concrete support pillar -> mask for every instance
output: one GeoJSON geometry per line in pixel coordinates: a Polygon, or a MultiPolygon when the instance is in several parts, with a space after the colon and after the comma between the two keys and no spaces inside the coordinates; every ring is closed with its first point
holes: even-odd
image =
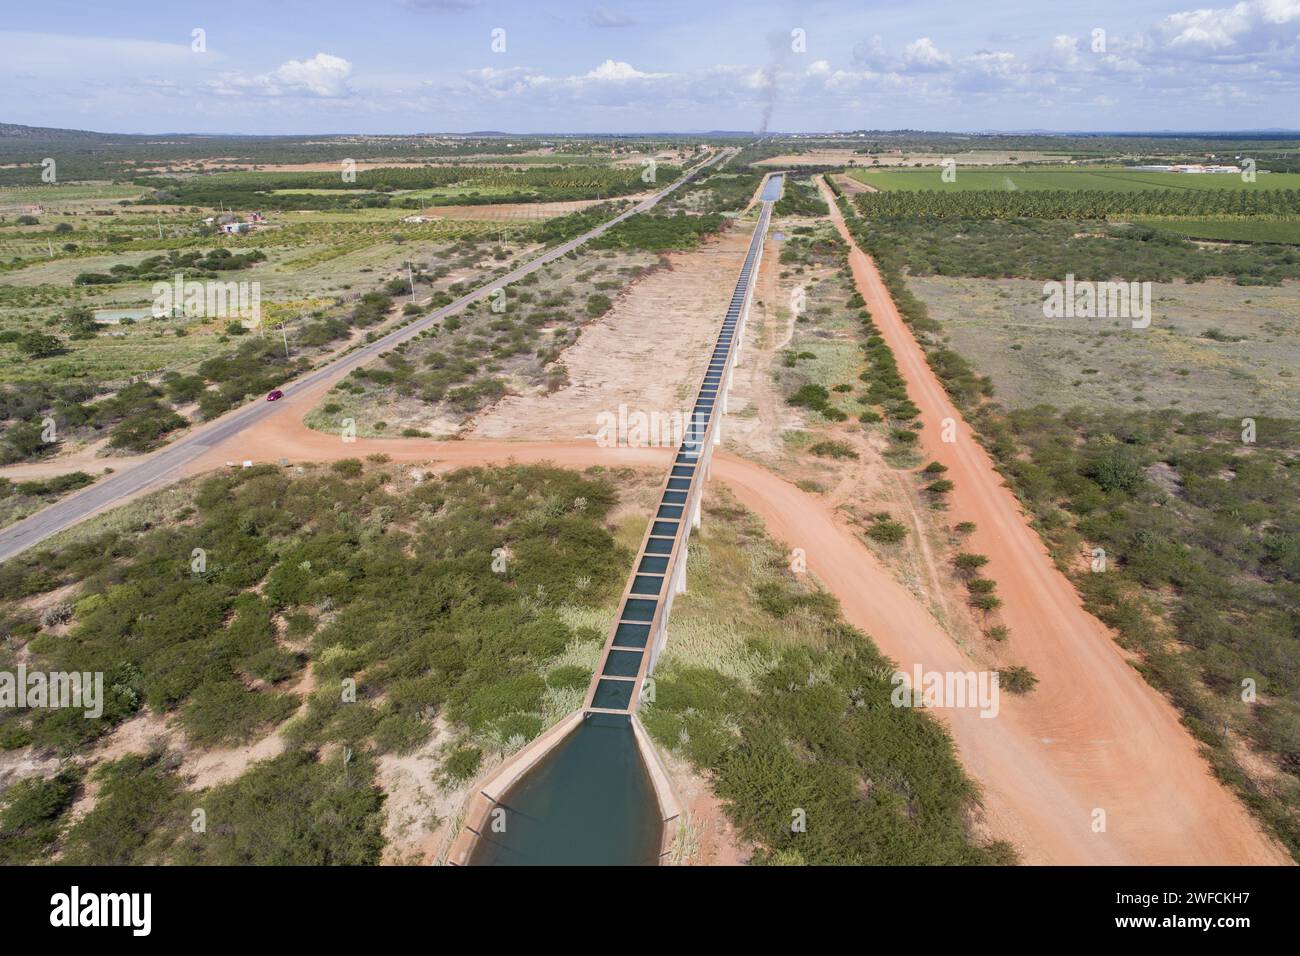
{"type": "Polygon", "coordinates": [[[725,415],[728,413],[728,392],[724,389],[720,391],[720,405],[721,413],[725,415]]]}
{"type": "Polygon", "coordinates": [[[650,662],[646,672],[647,676],[653,673],[662,650],[666,642],[666,614],[661,616],[659,626],[655,634],[651,648],[650,662]]]}
{"type": "Polygon", "coordinates": [[[680,556],[675,574],[675,594],[686,594],[686,581],[688,550],[688,546],[684,540],[681,546],[680,556]]]}
{"type": "Polygon", "coordinates": [[[697,497],[693,510],[691,519],[692,527],[698,529],[701,525],[701,498],[697,497]]]}
{"type": "Polygon", "coordinates": [[[720,444],[721,440],[721,428],[722,422],[721,418],[716,418],[714,421],[713,434],[713,444],[716,445],[720,444]]]}

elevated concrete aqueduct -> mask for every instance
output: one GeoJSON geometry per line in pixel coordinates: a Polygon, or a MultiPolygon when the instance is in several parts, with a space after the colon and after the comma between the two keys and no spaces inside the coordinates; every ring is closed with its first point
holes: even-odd
{"type": "Polygon", "coordinates": [[[689,530],[700,525],[703,485],[709,474],[713,448],[721,442],[721,418],[727,411],[727,394],[741,358],[742,344],[773,205],[782,193],[784,174],[773,173],[763,183],[759,218],[683,436],[664,484],[613,621],[582,708],[548,730],[498,768],[473,795],[446,858],[449,865],[467,865],[480,833],[511,787],[585,721],[596,715],[619,715],[628,720],[653,783],[665,827],[660,860],[670,852],[681,810],[666,771],[635,713],[651,685],[648,681],[667,641],[668,621],[675,595],[685,593],[689,530]]]}

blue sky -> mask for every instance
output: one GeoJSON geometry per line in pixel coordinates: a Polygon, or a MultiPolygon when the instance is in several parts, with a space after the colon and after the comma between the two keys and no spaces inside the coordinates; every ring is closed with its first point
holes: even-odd
{"type": "Polygon", "coordinates": [[[6,7],[0,38],[6,81],[0,88],[0,121],[123,132],[400,133],[496,129],[514,132],[615,132],[762,128],[798,132],[867,128],[971,130],[1195,130],[1300,127],[1300,0],[1250,0],[1209,7],[1215,0],[1094,0],[1086,5],[1049,0],[781,2],[711,0],[608,3],[470,0],[290,0],[107,3],[44,1],[6,7]]]}

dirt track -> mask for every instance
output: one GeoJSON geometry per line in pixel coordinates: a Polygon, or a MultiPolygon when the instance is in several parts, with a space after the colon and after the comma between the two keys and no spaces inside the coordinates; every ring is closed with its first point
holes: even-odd
{"type": "MultiPolygon", "coordinates": [[[[986,574],[997,581],[1004,604],[1001,616],[1010,628],[1009,650],[1040,678],[1038,688],[990,723],[1019,725],[1019,751],[989,752],[988,740],[967,735],[953,722],[963,759],[996,802],[1013,806],[1024,822],[1036,817],[1049,825],[1025,856],[1056,862],[1107,862],[1153,864],[1230,864],[1290,862],[1283,850],[1267,837],[1235,797],[1215,780],[1172,706],[1135,672],[1104,626],[1084,610],[1072,583],[1058,571],[1009,490],[931,370],[922,351],[898,313],[872,261],[854,245],[849,259],[855,280],[880,331],[894,353],[925,425],[920,439],[926,457],[946,464],[955,486],[950,498],[953,516],[977,523],[968,548],[990,557],[986,574]],[[1091,834],[1093,808],[1106,811],[1107,833],[1091,834]],[[945,418],[955,421],[957,438],[951,445],[940,440],[945,418]],[[1048,776],[1035,768],[1046,763],[1048,776]]],[[[907,631],[873,631],[888,654],[894,641],[910,636],[907,631]]],[[[841,234],[852,243],[837,207],[831,202],[832,215],[841,234]]]]}

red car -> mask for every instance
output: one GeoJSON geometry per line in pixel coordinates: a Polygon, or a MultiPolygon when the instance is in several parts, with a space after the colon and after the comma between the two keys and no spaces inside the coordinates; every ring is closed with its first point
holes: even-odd
{"type": "Polygon", "coordinates": [[[278,389],[270,391],[266,397],[267,402],[272,402],[278,400],[283,397],[283,391],[278,389]]]}

